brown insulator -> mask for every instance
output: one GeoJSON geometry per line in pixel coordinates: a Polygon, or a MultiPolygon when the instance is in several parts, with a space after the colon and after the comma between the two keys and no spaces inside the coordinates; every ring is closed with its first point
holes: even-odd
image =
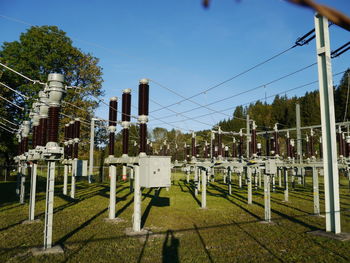
{"type": "MultiPolygon", "coordinates": [[[[274,136],[270,137],[270,151],[275,151],[276,145],[275,147],[275,143],[274,136]]],[[[276,152],[275,153],[276,155],[276,152]]]]}
{"type": "Polygon", "coordinates": [[[200,145],[196,145],[196,157],[199,157],[200,153],[200,145]]]}
{"type": "Polygon", "coordinates": [[[207,144],[205,144],[204,149],[204,158],[208,158],[208,148],[207,144]]]}
{"type": "Polygon", "coordinates": [[[36,140],[35,138],[36,142],[36,146],[39,146],[43,145],[41,143],[42,134],[41,136],[41,129],[40,122],[38,126],[37,125],[36,136],[36,140]]]}
{"type": "Polygon", "coordinates": [[[32,141],[32,149],[35,149],[36,145],[36,140],[37,134],[36,136],[37,132],[37,126],[33,126],[32,141]]]}
{"type": "Polygon", "coordinates": [[[48,115],[49,119],[48,124],[48,139],[47,137],[48,142],[58,142],[58,135],[59,119],[59,115],[60,107],[56,107],[50,106],[49,109],[48,115]]]}
{"type": "Polygon", "coordinates": [[[117,116],[117,97],[113,97],[110,99],[109,112],[109,126],[116,126],[117,116]]]}
{"type": "Polygon", "coordinates": [[[265,144],[266,147],[265,151],[267,152],[265,152],[266,156],[270,156],[270,145],[269,136],[267,132],[265,135],[266,142],[265,140],[266,144],[266,146],[265,144]]]}
{"type": "Polygon", "coordinates": [[[224,153],[224,157],[227,158],[229,157],[228,148],[225,148],[224,153]]]}
{"type": "Polygon", "coordinates": [[[74,123],[74,137],[75,139],[79,139],[80,137],[80,120],[78,119],[76,119],[74,123]]]}
{"type": "Polygon", "coordinates": [[[18,143],[17,150],[17,154],[20,155],[22,154],[22,142],[21,139],[18,143]]]}
{"type": "Polygon", "coordinates": [[[287,157],[291,157],[291,150],[290,139],[288,136],[286,139],[287,156],[287,157]]]}
{"type": "Polygon", "coordinates": [[[257,146],[256,133],[256,129],[253,129],[252,132],[252,142],[251,140],[252,147],[251,145],[252,154],[256,154],[257,152],[257,146]]]}
{"type": "Polygon", "coordinates": [[[243,155],[243,136],[240,136],[239,147],[239,157],[242,157],[243,155]]]}
{"type": "Polygon", "coordinates": [[[131,96],[130,92],[124,92],[122,95],[122,121],[125,121],[130,122],[131,108],[131,96]]]}
{"type": "Polygon", "coordinates": [[[129,129],[125,129],[125,127],[122,131],[123,143],[123,150],[122,148],[123,152],[121,153],[128,155],[129,145],[129,129]]]}
{"type": "Polygon", "coordinates": [[[45,146],[47,142],[48,125],[48,118],[41,118],[39,122],[40,130],[41,139],[40,140],[40,144],[37,145],[44,146],[45,146]]]}
{"type": "Polygon", "coordinates": [[[186,148],[186,160],[189,161],[190,161],[190,147],[188,146],[186,146],[185,150],[186,148]]]}
{"type": "Polygon", "coordinates": [[[69,125],[65,125],[64,130],[64,141],[70,140],[68,138],[68,133],[69,125]]]}
{"type": "Polygon", "coordinates": [[[114,132],[110,132],[109,135],[109,155],[114,155],[114,146],[115,138],[115,134],[114,132]]]}
{"type": "Polygon", "coordinates": [[[346,157],[349,158],[350,156],[350,142],[346,142],[346,149],[347,149],[346,153],[346,157]]]}
{"type": "Polygon", "coordinates": [[[310,153],[311,157],[314,157],[315,156],[314,149],[314,136],[311,135],[310,138],[310,153]]]}
{"type": "Polygon", "coordinates": [[[279,141],[278,132],[275,131],[274,134],[274,147],[275,155],[279,155],[279,141]]]}
{"type": "Polygon", "coordinates": [[[192,157],[195,157],[196,155],[195,141],[195,137],[192,137],[191,143],[192,149],[192,157]]]}
{"type": "Polygon", "coordinates": [[[73,155],[74,159],[76,159],[78,158],[78,152],[79,146],[78,148],[79,144],[78,143],[74,143],[74,148],[73,146],[74,153],[74,157],[73,155]]]}
{"type": "Polygon", "coordinates": [[[305,143],[306,151],[306,157],[310,157],[310,145],[308,140],[307,139],[305,143]]]}
{"type": "Polygon", "coordinates": [[[232,144],[232,157],[235,158],[237,157],[237,150],[236,143],[235,140],[232,144]]]}
{"type": "Polygon", "coordinates": [[[28,152],[28,137],[23,137],[22,141],[23,143],[23,152],[22,153],[28,152]]]}
{"type": "Polygon", "coordinates": [[[140,83],[139,86],[139,95],[138,114],[140,115],[144,115],[148,116],[149,112],[149,86],[148,84],[140,83]]]}
{"type": "Polygon", "coordinates": [[[140,147],[139,152],[142,153],[146,153],[147,137],[147,124],[143,123],[141,123],[140,126],[140,147]]]}
{"type": "Polygon", "coordinates": [[[222,145],[222,136],[221,132],[218,132],[217,141],[218,149],[218,153],[221,157],[223,155],[222,152],[223,152],[222,145]]]}

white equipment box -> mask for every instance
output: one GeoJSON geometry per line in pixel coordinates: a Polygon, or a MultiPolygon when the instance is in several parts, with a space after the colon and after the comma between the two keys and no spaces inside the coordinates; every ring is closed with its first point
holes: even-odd
{"type": "Polygon", "coordinates": [[[276,160],[272,159],[270,159],[266,161],[265,166],[265,170],[266,174],[271,174],[269,175],[273,174],[276,175],[277,173],[277,171],[276,160]]]}
{"type": "Polygon", "coordinates": [[[89,175],[87,173],[88,161],[86,160],[77,160],[77,172],[76,176],[85,176],[89,175]]]}
{"type": "Polygon", "coordinates": [[[152,187],[170,187],[171,183],[171,156],[146,156],[139,158],[140,184],[141,187],[151,188],[152,187]]]}

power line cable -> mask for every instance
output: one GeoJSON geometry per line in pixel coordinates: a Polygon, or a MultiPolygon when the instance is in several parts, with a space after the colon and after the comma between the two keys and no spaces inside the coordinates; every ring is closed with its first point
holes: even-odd
{"type": "MultiPolygon", "coordinates": [[[[239,93],[234,94],[228,97],[223,98],[215,101],[208,104],[205,105],[208,106],[222,102],[233,98],[239,96],[256,90],[262,88],[267,88],[265,87],[281,80],[286,78],[303,71],[317,64],[318,63],[314,63],[307,66],[290,73],[289,73],[278,78],[270,81],[266,83],[247,90],[243,91],[239,93]]],[[[185,111],[181,112],[181,114],[194,111],[195,110],[202,108],[200,107],[196,107],[185,111]]],[[[170,115],[166,116],[161,118],[167,118],[174,117],[174,115],[170,115]]],[[[223,112],[219,111],[216,110],[217,113],[221,113],[223,112]]],[[[231,117],[231,115],[228,116],[231,117]]],[[[246,119],[241,119],[244,120],[246,119]]]]}
{"type": "Polygon", "coordinates": [[[0,98],[4,100],[14,106],[22,110],[24,110],[24,108],[19,106],[16,104],[12,102],[1,96],[0,97],[0,98]]]}
{"type": "Polygon", "coordinates": [[[0,125],[0,129],[1,128],[4,130],[13,134],[14,134],[16,133],[0,125]]]}
{"type": "Polygon", "coordinates": [[[4,64],[0,62],[0,65],[9,70],[22,77],[26,79],[34,84],[39,83],[37,84],[46,85],[46,83],[43,83],[38,80],[34,80],[15,70],[4,64]]]}
{"type": "Polygon", "coordinates": [[[10,121],[3,117],[0,117],[2,119],[10,124],[11,124],[17,127],[19,125],[17,124],[16,124],[10,121]]]}

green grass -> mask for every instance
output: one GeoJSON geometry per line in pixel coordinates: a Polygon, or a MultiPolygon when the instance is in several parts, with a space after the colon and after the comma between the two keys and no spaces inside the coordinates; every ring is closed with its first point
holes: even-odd
{"type": "MultiPolygon", "coordinates": [[[[306,187],[296,185],[296,189],[290,189],[290,202],[283,203],[283,194],[280,188],[271,195],[273,225],[261,224],[264,215],[263,190],[254,191],[252,205],[247,204],[247,189],[237,189],[237,178],[234,178],[233,195],[229,196],[220,176],[217,181],[208,187],[207,203],[208,209],[200,209],[200,195],[195,199],[191,192],[191,185],[186,184],[184,174],[174,174],[174,183],[169,191],[162,189],[158,198],[154,190],[144,189],[142,207],[144,226],[152,231],[152,234],[141,237],[129,237],[125,235],[125,229],[132,226],[131,220],[133,211],[133,194],[129,193],[128,182],[119,182],[117,190],[117,215],[126,221],[116,224],[107,223],[103,220],[108,216],[109,184],[79,182],[77,186],[77,201],[72,201],[62,196],[62,186],[59,181],[56,187],[53,239],[55,243],[61,244],[64,248],[64,254],[33,257],[28,251],[33,247],[43,246],[43,219],[45,203],[45,178],[39,180],[36,209],[36,216],[41,219],[40,223],[25,225],[20,223],[28,217],[28,204],[19,205],[14,193],[15,182],[0,183],[0,262],[215,262],[350,262],[350,242],[343,242],[310,235],[305,233],[312,230],[325,228],[325,218],[312,216],[313,208],[311,180],[308,176],[306,187]]],[[[350,233],[350,195],[347,178],[341,178],[341,188],[342,230],[350,233]]],[[[324,211],[323,185],[320,183],[321,197],[321,211],[324,211]]]]}

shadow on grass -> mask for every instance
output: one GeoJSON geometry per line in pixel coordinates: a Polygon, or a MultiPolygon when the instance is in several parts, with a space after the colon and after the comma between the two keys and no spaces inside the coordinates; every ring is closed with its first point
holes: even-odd
{"type": "Polygon", "coordinates": [[[141,221],[141,228],[143,228],[149,215],[150,211],[153,206],[160,207],[170,206],[170,202],[169,198],[165,197],[161,197],[159,196],[162,189],[162,188],[158,190],[155,190],[155,193],[151,200],[147,206],[142,216],[141,221]]]}
{"type": "Polygon", "coordinates": [[[200,234],[198,227],[197,228],[196,224],[194,224],[194,229],[196,232],[200,240],[204,250],[208,258],[209,262],[213,263],[214,262],[208,249],[207,248],[205,243],[204,240],[200,234]]]}
{"type": "Polygon", "coordinates": [[[173,230],[167,230],[164,242],[163,241],[162,254],[162,262],[165,263],[179,263],[179,256],[178,252],[180,243],[179,239],[177,239],[174,235],[174,234],[173,230]],[[170,240],[170,245],[169,242],[169,238],[170,240]]]}
{"type": "Polygon", "coordinates": [[[93,216],[85,222],[69,233],[67,234],[57,241],[57,244],[61,244],[64,248],[64,243],[71,237],[78,232],[87,226],[95,219],[101,215],[109,209],[107,208],[105,208],[93,216]]]}
{"type": "Polygon", "coordinates": [[[201,203],[195,195],[193,188],[196,187],[192,184],[188,185],[189,184],[184,184],[184,187],[185,185],[188,189],[190,193],[199,206],[201,206],[201,203]]]}

